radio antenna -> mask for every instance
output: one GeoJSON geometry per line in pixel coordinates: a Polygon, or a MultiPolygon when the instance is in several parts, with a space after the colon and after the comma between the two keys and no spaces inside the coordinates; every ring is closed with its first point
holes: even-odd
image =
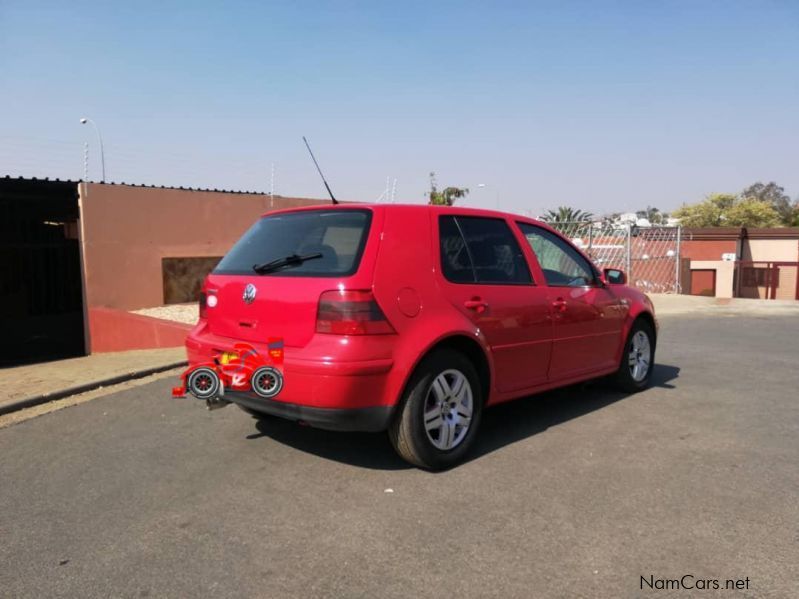
{"type": "Polygon", "coordinates": [[[323,174],[315,157],[305,136],[302,137],[302,138],[308,150],[310,155],[323,182],[327,191],[331,198],[333,204],[337,204],[339,203],[334,196],[323,174]]]}

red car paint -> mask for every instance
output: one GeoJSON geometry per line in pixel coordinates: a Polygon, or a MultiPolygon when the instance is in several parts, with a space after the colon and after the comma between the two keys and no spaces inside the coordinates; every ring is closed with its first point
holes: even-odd
{"type": "MultiPolygon", "coordinates": [[[[208,304],[185,341],[190,365],[203,363],[243,341],[264,352],[267,335],[279,335],[285,340],[284,387],[270,407],[296,410],[279,414],[303,421],[301,409],[334,410],[345,411],[381,407],[389,418],[416,366],[436,345],[454,340],[477,351],[485,367],[480,371],[486,387],[487,406],[613,373],[619,366],[625,341],[633,321],[641,315],[657,327],[651,302],[644,294],[625,285],[608,284],[601,275],[595,284],[565,287],[548,285],[542,269],[520,226],[537,228],[557,236],[582,256],[582,252],[545,223],[511,214],[467,208],[412,205],[349,205],[305,207],[268,213],[262,219],[319,211],[325,214],[358,211],[367,213],[370,221],[356,270],[337,276],[298,276],[291,269],[259,276],[256,272],[229,274],[210,273],[203,285],[204,297],[215,296],[213,308],[208,304]],[[455,283],[444,277],[439,236],[441,217],[450,216],[498,220],[507,225],[521,249],[530,280],[520,284],[455,283]],[[364,334],[345,334],[323,319],[331,308],[319,303],[339,293],[347,296],[354,323],[365,322],[377,328],[364,334]],[[258,291],[251,303],[243,301],[244,290],[251,283],[258,291]]],[[[339,423],[335,428],[366,429],[385,428],[385,424],[363,426],[353,419],[352,426],[339,423]]]]}

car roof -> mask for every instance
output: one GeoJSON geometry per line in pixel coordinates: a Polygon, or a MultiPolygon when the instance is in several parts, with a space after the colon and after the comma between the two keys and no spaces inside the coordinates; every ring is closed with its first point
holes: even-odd
{"type": "Polygon", "coordinates": [[[370,203],[353,203],[325,204],[318,204],[309,206],[293,207],[266,212],[261,216],[268,216],[287,213],[320,210],[341,210],[364,209],[384,211],[392,211],[396,210],[431,211],[443,214],[453,214],[505,219],[509,217],[520,222],[527,222],[539,225],[551,230],[550,226],[539,220],[522,215],[495,210],[479,208],[458,206],[446,206],[423,204],[392,204],[370,203]]]}

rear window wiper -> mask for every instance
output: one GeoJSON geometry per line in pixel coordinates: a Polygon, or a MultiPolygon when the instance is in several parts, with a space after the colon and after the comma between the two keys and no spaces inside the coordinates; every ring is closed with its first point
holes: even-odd
{"type": "Polygon", "coordinates": [[[297,254],[294,254],[259,265],[253,265],[253,270],[259,274],[265,274],[289,266],[298,266],[306,261],[323,257],[322,253],[313,253],[301,256],[297,254]]]}

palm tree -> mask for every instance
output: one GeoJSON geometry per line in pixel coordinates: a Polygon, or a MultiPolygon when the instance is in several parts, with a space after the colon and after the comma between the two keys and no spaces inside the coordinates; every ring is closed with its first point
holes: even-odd
{"type": "Polygon", "coordinates": [[[542,216],[542,220],[549,223],[560,222],[591,222],[594,218],[593,214],[589,212],[576,209],[566,206],[560,206],[555,210],[549,210],[542,216]]]}

